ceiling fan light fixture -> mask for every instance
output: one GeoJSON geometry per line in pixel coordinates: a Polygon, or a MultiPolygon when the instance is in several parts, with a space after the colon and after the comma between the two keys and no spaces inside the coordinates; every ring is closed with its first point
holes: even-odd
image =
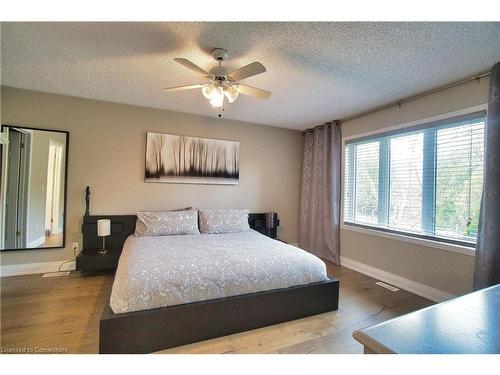
{"type": "Polygon", "coordinates": [[[234,88],[230,86],[229,86],[224,89],[224,94],[230,103],[232,103],[238,98],[239,94],[239,92],[234,88]]]}
{"type": "Polygon", "coordinates": [[[204,84],[202,88],[202,92],[205,98],[210,99],[212,98],[212,94],[216,91],[216,87],[210,84],[204,84]]]}
{"type": "Polygon", "coordinates": [[[220,86],[216,88],[211,95],[210,102],[211,106],[215,108],[219,108],[223,106],[224,100],[224,92],[222,88],[220,86]]]}
{"type": "Polygon", "coordinates": [[[265,72],[266,68],[259,62],[254,62],[241,67],[228,73],[226,69],[222,67],[222,62],[228,58],[227,50],[217,48],[212,51],[212,55],[218,63],[218,67],[211,69],[209,73],[204,69],[184,58],[174,58],[174,61],[180,64],[199,75],[209,80],[209,83],[169,87],[164,89],[165,92],[174,92],[201,88],[203,96],[210,101],[211,106],[215,108],[223,108],[225,97],[230,104],[236,101],[240,93],[258,98],[265,99],[269,98],[271,94],[270,92],[239,83],[239,81],[265,72]]]}

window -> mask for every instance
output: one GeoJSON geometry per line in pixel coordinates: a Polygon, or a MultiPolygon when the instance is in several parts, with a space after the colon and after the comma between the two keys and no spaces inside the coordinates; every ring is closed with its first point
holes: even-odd
{"type": "Polygon", "coordinates": [[[378,141],[359,145],[356,149],[356,160],[357,166],[355,175],[355,179],[360,182],[356,186],[355,196],[357,197],[357,202],[355,209],[354,217],[356,221],[366,223],[377,223],[378,190],[379,170],[378,158],[374,158],[374,155],[378,155],[379,151],[378,141]]]}
{"type": "Polygon", "coordinates": [[[346,141],[345,151],[344,210],[344,223],[351,225],[364,226],[374,229],[471,246],[476,242],[479,212],[483,179],[484,126],[485,113],[481,112],[455,118],[353,140],[346,141]]]}

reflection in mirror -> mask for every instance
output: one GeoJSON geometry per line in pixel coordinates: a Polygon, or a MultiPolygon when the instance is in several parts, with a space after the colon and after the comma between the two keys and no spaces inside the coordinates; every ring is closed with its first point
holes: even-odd
{"type": "Polygon", "coordinates": [[[66,172],[68,132],[64,132],[3,125],[2,130],[2,139],[0,227],[0,249],[5,250],[55,248],[64,246],[65,232],[66,172]]]}

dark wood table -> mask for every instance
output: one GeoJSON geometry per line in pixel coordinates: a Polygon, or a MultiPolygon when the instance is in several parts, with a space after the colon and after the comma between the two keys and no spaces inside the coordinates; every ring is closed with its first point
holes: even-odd
{"type": "Polygon", "coordinates": [[[411,354],[477,354],[500,353],[500,284],[423,309],[353,333],[353,337],[364,346],[365,353],[375,353],[388,354],[392,353],[411,354]]]}

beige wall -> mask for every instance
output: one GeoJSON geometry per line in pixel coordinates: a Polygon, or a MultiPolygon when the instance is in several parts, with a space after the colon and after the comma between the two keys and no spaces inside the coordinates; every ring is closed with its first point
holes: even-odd
{"type": "MultiPolygon", "coordinates": [[[[471,291],[474,260],[473,256],[465,255],[429,247],[347,230],[343,229],[341,233],[341,255],[354,260],[438,289],[454,294],[462,294],[471,291]]],[[[343,137],[348,137],[367,132],[381,129],[456,111],[487,103],[488,99],[488,78],[476,81],[404,104],[401,108],[395,107],[379,111],[363,117],[346,122],[342,126],[343,137]]]]}
{"type": "Polygon", "coordinates": [[[142,210],[159,210],[189,206],[200,207],[245,207],[255,212],[276,211],[280,217],[279,237],[290,242],[297,242],[298,210],[303,136],[297,131],[221,119],[105,102],[2,87],[1,98],[2,123],[69,131],[67,239],[66,248],[53,250],[1,252],[1,265],[57,261],[72,258],[71,242],[76,241],[81,242],[80,230],[84,208],[84,189],[88,184],[91,188],[91,214],[127,214],[142,210]],[[144,183],[145,145],[147,131],[224,139],[240,141],[240,186],[144,183]]]}

